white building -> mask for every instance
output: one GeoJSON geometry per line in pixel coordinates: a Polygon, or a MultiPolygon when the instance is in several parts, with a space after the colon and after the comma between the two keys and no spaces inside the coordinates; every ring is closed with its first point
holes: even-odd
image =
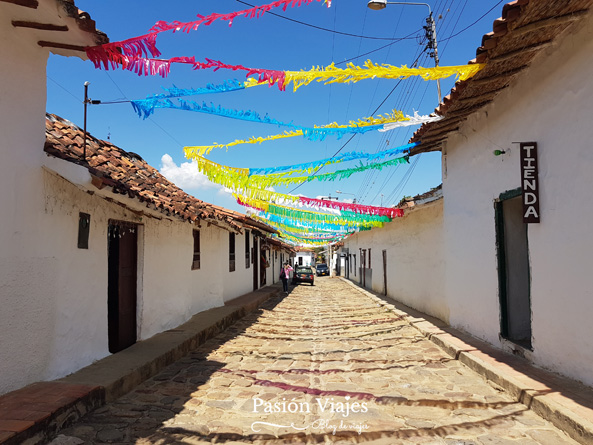
{"type": "Polygon", "coordinates": [[[0,188],[0,291],[2,339],[0,346],[0,395],[36,381],[60,378],[116,351],[187,321],[195,313],[224,304],[224,302],[277,280],[278,255],[289,257],[288,246],[266,240],[274,230],[239,213],[213,206],[186,194],[137,156],[88,135],[85,156],[82,130],[67,121],[45,113],[46,89],[46,64],[50,49],[57,54],[85,57],[83,47],[105,42],[105,36],[95,30],[94,22],[67,0],[23,0],[12,3],[0,2],[0,56],[4,62],[0,71],[0,153],[0,188]]]}
{"type": "MultiPolygon", "coordinates": [[[[593,312],[593,286],[590,257],[593,250],[593,237],[589,222],[593,217],[590,194],[593,183],[593,126],[589,124],[593,101],[593,19],[589,11],[593,1],[532,0],[508,3],[503,10],[503,17],[495,22],[493,32],[485,35],[476,60],[487,66],[471,80],[459,83],[436,111],[445,117],[441,122],[424,125],[411,140],[422,143],[412,154],[436,150],[443,152],[443,200],[367,234],[359,234],[346,242],[351,254],[359,255],[358,249],[387,244],[388,294],[500,348],[511,351],[540,366],[593,385],[593,329],[589,318],[593,312]],[[537,223],[523,221],[524,214],[540,217],[537,223]]],[[[372,288],[379,292],[383,289],[376,269],[382,267],[380,251],[372,250],[372,288]]]]}
{"type": "Polygon", "coordinates": [[[431,192],[415,197],[402,206],[405,210],[404,216],[386,224],[383,228],[359,232],[347,238],[337,254],[340,261],[340,275],[357,283],[361,286],[382,295],[387,295],[407,305],[423,312],[429,313],[443,320],[448,320],[448,311],[440,295],[444,274],[443,231],[443,201],[440,187],[431,192]]]}
{"type": "Polygon", "coordinates": [[[315,265],[315,260],[316,256],[314,250],[310,249],[299,248],[296,253],[296,256],[294,260],[294,266],[310,266],[315,265]]]}

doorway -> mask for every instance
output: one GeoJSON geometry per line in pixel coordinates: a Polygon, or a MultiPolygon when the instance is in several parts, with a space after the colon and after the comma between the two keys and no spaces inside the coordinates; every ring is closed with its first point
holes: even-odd
{"type": "Polygon", "coordinates": [[[387,296],[387,250],[382,250],[383,268],[383,278],[384,290],[383,295],[387,296]]]}
{"type": "Polygon", "coordinates": [[[531,339],[532,335],[530,292],[530,269],[527,225],[523,221],[521,190],[517,189],[503,194],[495,203],[495,220],[497,240],[499,294],[501,317],[501,336],[518,345],[528,349],[532,349],[531,339]]]}
{"type": "Polygon", "coordinates": [[[253,291],[256,291],[259,287],[259,266],[258,268],[259,262],[259,258],[258,251],[259,253],[258,239],[254,234],[253,239],[252,262],[254,266],[253,269],[253,291]]]}
{"type": "Polygon", "coordinates": [[[138,224],[110,220],[108,227],[108,345],[110,353],[116,353],[134,344],[137,338],[137,263],[138,241],[138,224]]]}

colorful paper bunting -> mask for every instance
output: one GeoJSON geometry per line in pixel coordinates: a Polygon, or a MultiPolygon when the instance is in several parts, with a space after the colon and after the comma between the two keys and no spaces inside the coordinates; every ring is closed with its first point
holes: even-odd
{"type": "Polygon", "coordinates": [[[337,155],[333,157],[311,162],[291,165],[289,166],[282,166],[262,168],[249,168],[249,175],[267,175],[281,172],[296,173],[306,173],[310,174],[314,171],[323,166],[343,162],[363,159],[369,162],[380,160],[393,156],[409,152],[412,148],[416,147],[419,143],[412,143],[378,152],[373,154],[360,152],[350,152],[337,155]]]}
{"type": "Polygon", "coordinates": [[[218,184],[234,190],[244,189],[250,187],[265,188],[278,185],[283,185],[300,184],[313,181],[332,181],[346,179],[353,174],[365,171],[370,169],[377,170],[381,170],[385,167],[404,163],[408,163],[408,156],[397,158],[381,162],[372,162],[365,165],[361,163],[359,166],[334,172],[307,176],[286,176],[282,174],[254,175],[250,176],[244,171],[247,169],[240,169],[232,168],[215,163],[205,158],[198,156],[192,157],[196,161],[198,169],[210,180],[218,184]]]}
{"type": "Polygon", "coordinates": [[[346,125],[340,125],[334,122],[323,126],[307,127],[296,125],[292,123],[280,123],[276,121],[277,125],[291,127],[296,130],[277,135],[262,137],[252,137],[247,140],[236,140],[233,142],[225,144],[216,144],[208,146],[189,146],[183,147],[187,157],[190,158],[196,155],[203,156],[210,153],[213,148],[227,148],[243,144],[254,144],[274,140],[299,136],[304,136],[306,139],[314,141],[322,141],[329,135],[335,135],[339,139],[348,134],[363,134],[370,131],[383,129],[385,124],[396,124],[401,122],[403,126],[411,117],[405,115],[400,111],[394,110],[386,115],[379,115],[376,117],[366,117],[355,121],[351,121],[346,125]]]}
{"type": "Polygon", "coordinates": [[[342,211],[339,215],[308,211],[295,209],[291,207],[284,206],[268,203],[270,202],[261,201],[236,194],[234,195],[240,205],[247,206],[264,212],[270,214],[286,218],[295,221],[314,223],[327,223],[340,226],[353,227],[359,226],[374,227],[382,227],[385,222],[389,222],[391,219],[385,216],[363,215],[348,211],[342,211]]]}
{"type": "Polygon", "coordinates": [[[89,58],[94,61],[96,68],[113,69],[120,67],[125,70],[132,71],[139,75],[158,75],[162,77],[168,76],[172,63],[190,64],[194,70],[209,69],[217,70],[222,69],[245,71],[247,79],[245,83],[245,87],[267,84],[271,86],[277,83],[279,90],[284,91],[288,85],[293,84],[293,91],[314,81],[328,83],[353,83],[372,78],[398,79],[419,76],[426,80],[434,80],[446,78],[455,75],[457,80],[465,80],[473,76],[483,68],[485,64],[472,64],[456,66],[442,66],[431,68],[410,68],[406,66],[398,67],[386,64],[375,64],[368,59],[361,68],[351,63],[347,64],[347,68],[337,68],[334,63],[324,67],[314,67],[310,70],[292,71],[271,70],[227,64],[220,61],[206,58],[206,62],[196,62],[194,57],[176,57],[169,59],[155,59],[136,56],[130,56],[119,52],[109,56],[108,60],[101,59],[97,62],[92,58],[97,56],[89,54],[89,58]]]}
{"type": "MultiPolygon", "coordinates": [[[[161,53],[156,47],[156,38],[159,33],[172,30],[173,32],[182,31],[187,33],[197,30],[200,25],[209,25],[216,21],[227,21],[230,27],[235,19],[240,16],[251,18],[258,18],[273,8],[282,7],[285,11],[289,6],[293,7],[310,4],[315,1],[319,2],[322,0],[278,0],[269,4],[253,7],[245,10],[224,14],[213,13],[207,16],[198,15],[198,21],[184,22],[175,21],[170,23],[159,21],[150,29],[148,34],[117,42],[108,43],[100,46],[86,48],[87,55],[97,68],[102,65],[107,69],[110,64],[115,69],[115,65],[120,65],[122,55],[128,58],[137,58],[147,56],[158,57],[161,53]]],[[[329,8],[332,1],[325,2],[329,8]]]]}

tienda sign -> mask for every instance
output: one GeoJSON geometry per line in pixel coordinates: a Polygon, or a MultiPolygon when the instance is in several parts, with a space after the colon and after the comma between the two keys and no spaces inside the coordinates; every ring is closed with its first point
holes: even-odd
{"type": "Polygon", "coordinates": [[[523,223],[540,223],[539,195],[538,168],[537,151],[537,142],[525,142],[520,144],[521,174],[522,201],[523,203],[523,223]]]}

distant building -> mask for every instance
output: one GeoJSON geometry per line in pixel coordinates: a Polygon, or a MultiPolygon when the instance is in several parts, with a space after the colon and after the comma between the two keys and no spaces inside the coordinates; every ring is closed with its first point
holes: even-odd
{"type": "Polygon", "coordinates": [[[315,264],[315,253],[312,249],[298,248],[296,253],[296,257],[294,259],[294,264],[300,266],[310,266],[315,264]]]}

